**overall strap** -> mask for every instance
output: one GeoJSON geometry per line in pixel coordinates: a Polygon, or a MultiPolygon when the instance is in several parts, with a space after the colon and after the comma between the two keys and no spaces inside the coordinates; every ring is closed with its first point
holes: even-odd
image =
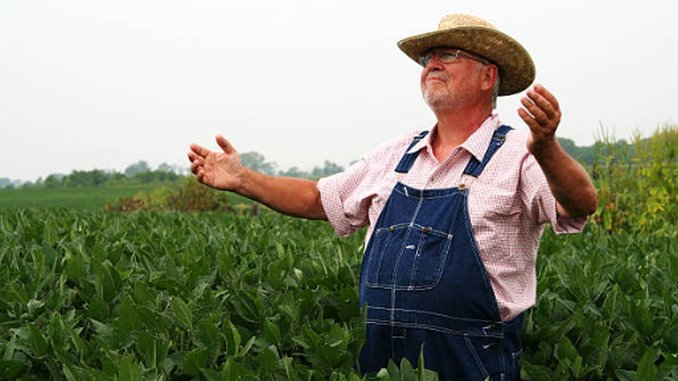
{"type": "Polygon", "coordinates": [[[463,173],[477,178],[481,173],[493,155],[501,146],[505,141],[507,133],[513,129],[512,127],[503,125],[498,128],[495,131],[488,147],[481,162],[479,162],[474,156],[470,159],[463,173]]]}
{"type": "Polygon", "coordinates": [[[394,171],[401,173],[408,173],[415,161],[418,156],[420,151],[409,153],[410,149],[426,136],[428,135],[429,131],[427,130],[422,132],[416,136],[408,147],[400,161],[396,167],[394,171]]]}

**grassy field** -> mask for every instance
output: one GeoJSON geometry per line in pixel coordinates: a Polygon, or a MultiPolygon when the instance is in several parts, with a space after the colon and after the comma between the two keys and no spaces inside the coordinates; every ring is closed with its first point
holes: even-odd
{"type": "MultiPolygon", "coordinates": [[[[133,185],[106,187],[60,188],[52,189],[41,187],[22,189],[0,189],[0,209],[17,208],[46,208],[59,207],[72,208],[80,210],[96,210],[101,209],[108,203],[113,202],[123,197],[131,197],[140,193],[148,193],[161,186],[156,184],[145,184],[143,185],[133,185]]],[[[245,198],[234,194],[228,194],[232,205],[252,203],[245,198]]],[[[175,184],[163,185],[168,188],[175,186],[175,184]]]]}
{"type": "Polygon", "coordinates": [[[46,188],[4,189],[0,190],[0,208],[4,209],[12,207],[20,208],[31,207],[45,208],[46,207],[64,207],[89,210],[102,209],[106,202],[111,202],[119,198],[132,196],[140,192],[153,190],[154,185],[132,185],[130,186],[108,187],[74,188],[58,188],[52,189],[46,188]]]}

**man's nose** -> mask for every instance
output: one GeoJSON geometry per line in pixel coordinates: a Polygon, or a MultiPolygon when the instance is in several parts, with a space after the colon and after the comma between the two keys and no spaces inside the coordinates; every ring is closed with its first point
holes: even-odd
{"type": "Polygon", "coordinates": [[[444,66],[444,64],[440,58],[439,54],[434,54],[427,64],[425,68],[430,68],[431,70],[435,69],[437,70],[441,70],[444,66]]]}
{"type": "Polygon", "coordinates": [[[432,71],[439,71],[444,69],[444,65],[442,61],[439,59],[437,55],[430,60],[424,68],[425,70],[432,71]]]}

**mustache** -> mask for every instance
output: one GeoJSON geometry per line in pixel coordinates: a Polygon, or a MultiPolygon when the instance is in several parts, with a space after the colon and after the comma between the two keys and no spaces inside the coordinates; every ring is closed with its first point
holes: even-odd
{"type": "Polygon", "coordinates": [[[425,80],[433,79],[437,79],[441,80],[446,81],[449,79],[448,76],[443,73],[439,72],[430,72],[426,75],[425,80]]]}

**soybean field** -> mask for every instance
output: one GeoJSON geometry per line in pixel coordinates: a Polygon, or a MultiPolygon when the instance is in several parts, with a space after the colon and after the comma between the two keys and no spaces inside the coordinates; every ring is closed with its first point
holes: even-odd
{"type": "MultiPolygon", "coordinates": [[[[4,209],[0,215],[0,281],[5,291],[0,294],[0,380],[434,380],[432,372],[422,372],[419,364],[394,364],[376,375],[362,376],[353,369],[363,340],[362,319],[356,291],[364,235],[338,239],[327,223],[298,220],[266,212],[254,216],[244,213],[109,212],[52,208],[34,209],[4,209]]],[[[675,240],[668,236],[612,234],[594,223],[581,235],[569,236],[544,235],[539,256],[539,300],[527,316],[524,327],[523,379],[531,380],[678,380],[678,257],[675,240]]]]}

